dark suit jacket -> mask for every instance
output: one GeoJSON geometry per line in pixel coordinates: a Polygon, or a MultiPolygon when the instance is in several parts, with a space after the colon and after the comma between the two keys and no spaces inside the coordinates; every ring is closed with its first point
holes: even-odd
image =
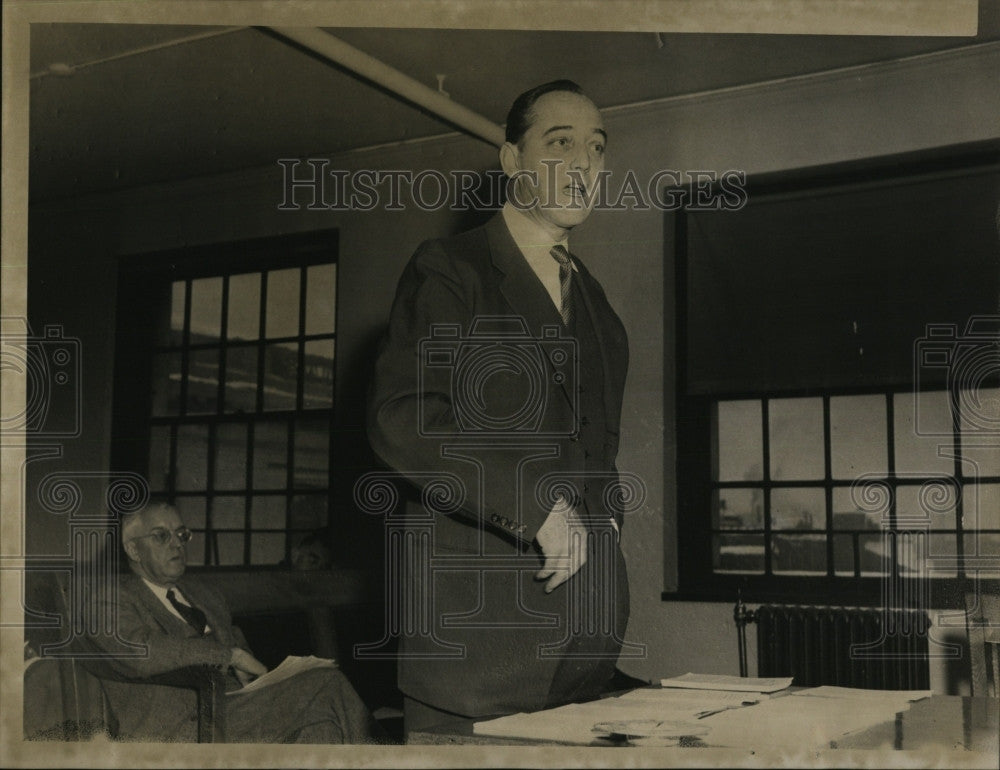
{"type": "Polygon", "coordinates": [[[484,226],[448,239],[425,242],[403,272],[375,369],[369,404],[369,436],[376,454],[420,488],[445,477],[459,488],[458,510],[448,504],[408,510],[407,524],[414,532],[433,529],[434,570],[411,557],[403,573],[404,593],[399,675],[403,693],[436,707],[470,716],[537,708],[594,693],[612,672],[628,612],[627,582],[616,540],[603,565],[592,564],[567,585],[546,596],[532,575],[542,563],[532,541],[552,508],[551,481],[574,485],[582,501],[578,508],[594,528],[608,533],[610,517],[622,518],[603,488],[618,477],[614,466],[627,361],[627,334],[598,283],[578,261],[576,278],[584,308],[596,331],[603,377],[604,421],[602,483],[584,488],[585,452],[580,437],[576,373],[559,355],[568,346],[559,314],[498,214],[484,226]],[[570,606],[596,597],[613,605],[613,616],[596,635],[570,648],[570,606]],[[505,333],[521,326],[528,339],[522,344],[505,333]],[[483,558],[496,557],[485,570],[483,558]]]}

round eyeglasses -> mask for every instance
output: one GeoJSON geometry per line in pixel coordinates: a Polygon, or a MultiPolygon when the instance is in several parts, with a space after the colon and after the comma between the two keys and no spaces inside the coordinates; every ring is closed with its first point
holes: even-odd
{"type": "Polygon", "coordinates": [[[131,538],[131,540],[146,538],[153,538],[156,543],[160,545],[165,545],[169,544],[175,535],[180,543],[185,544],[191,540],[193,536],[193,532],[184,526],[172,532],[163,528],[156,528],[149,533],[131,538]]]}

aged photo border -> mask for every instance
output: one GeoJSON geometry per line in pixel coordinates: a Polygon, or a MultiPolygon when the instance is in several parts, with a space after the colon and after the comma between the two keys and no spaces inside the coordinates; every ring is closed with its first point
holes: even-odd
{"type": "MultiPolygon", "coordinates": [[[[428,0],[343,0],[283,3],[194,0],[143,2],[54,2],[27,0],[3,4],[3,134],[1,316],[27,317],[28,89],[30,24],[42,22],[302,26],[384,26],[387,18],[402,20],[392,26],[519,29],[562,29],[566,18],[574,17],[574,30],[927,35],[975,35],[977,0],[792,0],[762,3],[758,0],[730,0],[697,7],[700,0],[614,0],[608,3],[567,0],[428,0]],[[578,13],[566,13],[571,4],[578,13]]],[[[183,745],[129,744],[101,741],[73,744],[23,742],[21,735],[22,630],[10,625],[20,614],[20,576],[9,568],[0,570],[0,698],[0,764],[5,766],[132,767],[266,766],[523,767],[554,766],[727,766],[748,761],[745,755],[722,750],[643,749],[620,756],[598,749],[471,747],[400,747],[236,745],[183,745]]],[[[24,490],[20,481],[25,449],[15,436],[1,436],[0,449],[3,482],[0,491],[0,554],[13,566],[22,555],[24,490]]],[[[784,758],[788,764],[806,761],[812,766],[835,766],[847,760],[870,766],[881,764],[875,752],[863,752],[855,759],[841,754],[784,758]]],[[[4,415],[25,402],[25,382],[2,372],[4,415]]],[[[753,766],[770,766],[774,756],[749,760],[753,766]]],[[[927,761],[940,765],[948,761],[944,757],[927,761]]]]}

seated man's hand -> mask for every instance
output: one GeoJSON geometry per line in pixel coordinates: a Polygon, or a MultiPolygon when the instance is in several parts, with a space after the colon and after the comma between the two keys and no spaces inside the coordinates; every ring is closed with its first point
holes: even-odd
{"type": "Polygon", "coordinates": [[[237,677],[244,686],[257,677],[262,675],[267,672],[267,668],[251,654],[247,651],[238,647],[234,647],[229,665],[232,667],[237,677]]]}
{"type": "Polygon", "coordinates": [[[586,561],[587,533],[584,525],[574,507],[564,500],[560,500],[550,513],[536,535],[536,539],[544,558],[543,568],[535,574],[535,580],[547,580],[544,590],[548,593],[567,581],[579,571],[586,561]]]}

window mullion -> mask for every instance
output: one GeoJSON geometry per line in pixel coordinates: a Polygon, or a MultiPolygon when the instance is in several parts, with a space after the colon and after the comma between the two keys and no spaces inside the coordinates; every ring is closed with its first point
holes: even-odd
{"type": "MultiPolygon", "coordinates": [[[[955,527],[956,545],[957,577],[961,579],[966,577],[964,562],[965,549],[964,526],[964,503],[965,499],[963,479],[963,449],[961,429],[961,417],[958,407],[958,383],[952,380],[949,384],[948,402],[951,419],[954,465],[954,475],[957,486],[956,490],[955,527]]],[[[979,536],[978,531],[975,536],[976,540],[976,556],[979,556],[979,536]]],[[[978,482],[982,480],[977,477],[977,500],[978,498],[978,482]]],[[[976,526],[980,526],[980,521],[976,520],[976,526]]],[[[978,580],[978,571],[974,574],[978,580]]]]}
{"type": "Polygon", "coordinates": [[[764,555],[764,573],[768,576],[772,575],[772,546],[771,523],[771,483],[770,450],[769,409],[769,399],[763,398],[761,402],[762,436],[762,450],[763,460],[762,464],[763,494],[764,555]]]}
{"type": "Polygon", "coordinates": [[[215,505],[215,476],[216,454],[217,426],[214,421],[207,425],[207,447],[205,497],[205,517],[206,537],[211,536],[214,545],[213,552],[215,565],[219,563],[219,552],[217,539],[213,522],[213,513],[215,505]]]}
{"type": "Polygon", "coordinates": [[[218,367],[217,400],[216,413],[221,414],[225,412],[225,388],[227,373],[228,330],[229,286],[229,274],[222,276],[222,292],[220,338],[218,353],[218,367]]]}
{"type": "Polygon", "coordinates": [[[261,274],[261,284],[259,314],[259,321],[257,345],[258,349],[257,366],[256,413],[261,414],[264,408],[264,390],[266,382],[266,362],[267,346],[265,342],[266,338],[266,318],[268,278],[268,272],[264,270],[261,274]]]}
{"type": "Polygon", "coordinates": [[[887,424],[886,438],[887,442],[887,481],[891,494],[889,511],[890,533],[890,566],[891,576],[884,576],[883,580],[891,578],[897,585],[901,575],[899,560],[897,506],[899,486],[895,471],[895,438],[893,420],[894,410],[891,392],[887,392],[886,416],[887,424]]]}
{"type": "Polygon", "coordinates": [[[304,266],[300,268],[299,293],[299,308],[297,350],[296,354],[297,368],[295,406],[296,410],[302,410],[304,406],[305,356],[305,346],[304,337],[306,329],[306,313],[308,269],[304,266]]]}
{"type": "Polygon", "coordinates": [[[188,399],[188,380],[190,364],[190,339],[191,333],[190,328],[191,324],[192,284],[191,280],[185,280],[185,313],[182,337],[181,360],[181,376],[178,414],[187,415],[188,399]]]}
{"type": "MultiPolygon", "coordinates": [[[[826,509],[825,521],[826,541],[827,577],[834,577],[835,573],[834,564],[835,555],[834,544],[832,462],[831,412],[830,407],[830,398],[828,394],[824,394],[822,399],[823,419],[824,454],[824,494],[826,509]]],[[[856,535],[853,539],[854,559],[855,565],[859,563],[857,551],[858,541],[856,535]]],[[[856,566],[855,576],[859,574],[856,566]]]]}

